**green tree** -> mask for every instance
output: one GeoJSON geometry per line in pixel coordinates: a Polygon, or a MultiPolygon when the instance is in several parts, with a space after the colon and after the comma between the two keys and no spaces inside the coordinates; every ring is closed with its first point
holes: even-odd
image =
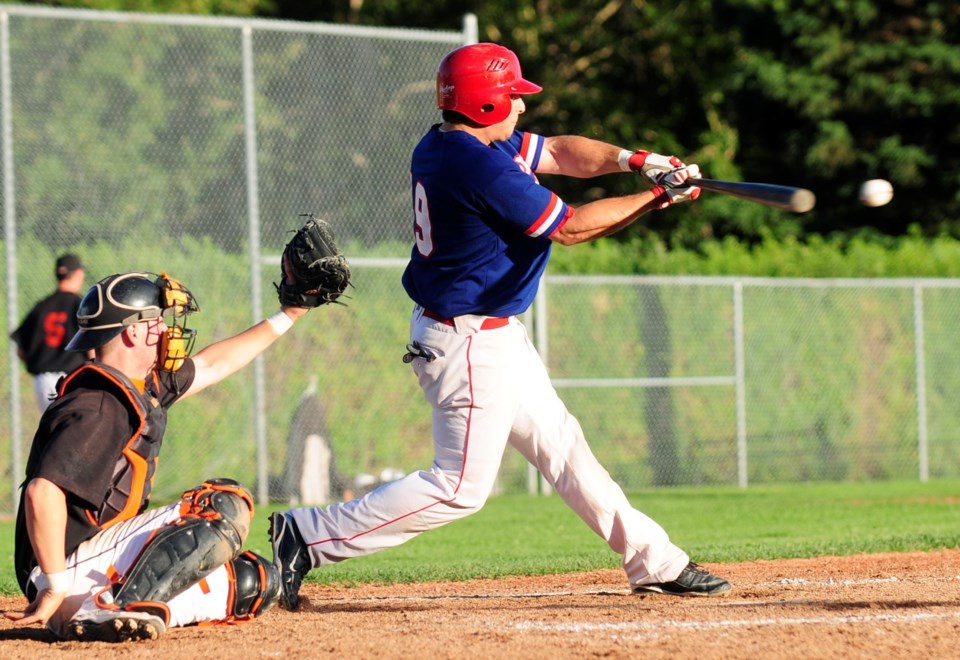
{"type": "MultiPolygon", "coordinates": [[[[813,213],[800,217],[707,193],[699,204],[648,219],[635,233],[654,232],[674,243],[694,244],[706,237],[732,235],[753,241],[770,234],[779,237],[817,233],[875,231],[902,236],[913,223],[929,235],[945,233],[960,237],[960,148],[958,73],[960,69],[960,8],[955,4],[912,0],[706,0],[631,2],[616,0],[563,0],[411,3],[389,0],[331,3],[276,0],[273,13],[294,18],[388,25],[456,28],[464,11],[478,14],[481,39],[502,42],[518,51],[528,77],[544,84],[545,92],[531,102],[524,126],[548,134],[574,132],[622,144],[678,154],[698,162],[710,176],[786,183],[812,188],[821,200],[813,213]],[[859,206],[855,193],[863,179],[890,178],[896,189],[895,203],[878,210],[859,206]]],[[[634,190],[639,184],[622,176],[585,185],[581,182],[550,182],[572,202],[634,190]]]]}
{"type": "Polygon", "coordinates": [[[126,234],[215,236],[233,249],[243,232],[244,189],[240,59],[236,36],[220,32],[221,39],[212,38],[210,32],[174,31],[156,25],[36,20],[19,23],[11,33],[11,57],[18,62],[13,71],[13,119],[18,157],[18,216],[24,229],[38,228],[48,237],[52,222],[64,246],[80,240],[116,242],[126,234]],[[225,231],[224,223],[239,223],[241,230],[225,231]],[[125,218],[122,225],[103,220],[125,218]]]}
{"type": "Polygon", "coordinates": [[[819,207],[805,227],[810,232],[853,231],[866,227],[899,236],[913,223],[929,234],[944,232],[960,237],[960,173],[960,130],[955,118],[960,110],[960,90],[956,83],[960,69],[960,8],[954,3],[922,2],[918,0],[834,0],[827,2],[799,1],[772,3],[755,0],[733,0],[727,4],[742,45],[732,63],[726,115],[739,127],[743,171],[753,178],[767,172],[783,172],[787,180],[804,182],[818,193],[819,207]],[[896,191],[895,203],[879,209],[863,209],[854,202],[860,181],[877,177],[891,179],[896,191]]]}
{"type": "Polygon", "coordinates": [[[272,0],[29,0],[26,4],[46,5],[50,6],[133,12],[247,16],[260,12],[269,11],[272,5],[272,0]]]}
{"type": "MultiPolygon", "coordinates": [[[[960,4],[914,0],[662,0],[538,0],[534,2],[443,0],[421,4],[396,0],[81,0],[37,3],[113,9],[245,15],[383,26],[458,29],[465,11],[477,14],[481,39],[503,43],[519,52],[526,76],[544,85],[546,91],[531,100],[522,127],[545,134],[577,133],[621,144],[680,155],[712,177],[774,182],[812,188],[819,200],[813,213],[798,216],[706,192],[699,202],[647,217],[622,237],[654,236],[670,245],[698,245],[706,238],[730,236],[750,242],[840,232],[850,236],[868,232],[899,236],[915,225],[925,235],[960,236],[960,90],[960,4]],[[895,186],[894,203],[878,209],[863,208],[855,197],[860,182],[872,178],[888,178],[895,186]]],[[[638,190],[642,180],[613,175],[586,183],[559,178],[548,183],[572,203],[638,190]]],[[[424,128],[437,117],[423,117],[424,128]]]]}

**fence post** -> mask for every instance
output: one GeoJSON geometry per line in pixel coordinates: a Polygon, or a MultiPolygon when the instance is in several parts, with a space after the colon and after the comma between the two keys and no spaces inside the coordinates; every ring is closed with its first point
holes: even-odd
{"type": "MultiPolygon", "coordinates": [[[[549,352],[548,339],[548,307],[547,303],[548,293],[547,277],[542,277],[540,281],[534,304],[535,346],[545,366],[549,373],[548,356],[549,352]]],[[[528,492],[532,495],[540,494],[549,495],[553,492],[552,486],[541,476],[536,466],[529,464],[528,469],[528,492]]]]}
{"type": "MultiPolygon", "coordinates": [[[[5,11],[0,14],[0,112],[2,112],[4,225],[5,229],[8,331],[15,329],[18,319],[18,286],[16,240],[16,213],[14,175],[10,59],[9,40],[9,14],[5,11]]],[[[15,515],[19,504],[17,488],[22,469],[21,435],[20,366],[15,343],[11,341],[8,348],[9,381],[10,391],[11,487],[12,509],[15,515]]]]}
{"type": "Polygon", "coordinates": [[[733,286],[734,322],[733,326],[734,334],[734,344],[736,395],[737,458],[738,472],[738,483],[741,489],[748,487],[747,462],[745,392],[744,332],[743,327],[743,281],[737,280],[733,286]]]}
{"type": "MultiPolygon", "coordinates": [[[[250,254],[252,323],[256,323],[263,319],[262,307],[260,227],[255,105],[252,38],[252,26],[244,25],[241,29],[242,41],[244,128],[245,134],[249,246],[250,254]]],[[[265,379],[264,356],[260,355],[255,358],[253,365],[254,403],[253,409],[257,465],[257,499],[260,504],[267,504],[269,499],[268,468],[266,446],[265,379]]]]}
{"type": "Polygon", "coordinates": [[[472,13],[467,13],[463,15],[462,26],[464,45],[474,44],[478,43],[478,23],[477,16],[472,13]]]}
{"type": "Polygon", "coordinates": [[[920,482],[927,482],[929,478],[929,467],[926,404],[925,369],[925,344],[923,314],[923,286],[917,282],[913,289],[913,301],[915,340],[916,385],[917,393],[918,454],[919,476],[920,482]]]}

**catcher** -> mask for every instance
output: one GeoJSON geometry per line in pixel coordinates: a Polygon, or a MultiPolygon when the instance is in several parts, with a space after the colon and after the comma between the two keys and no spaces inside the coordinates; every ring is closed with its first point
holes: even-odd
{"type": "Polygon", "coordinates": [[[202,623],[230,623],[259,617],[277,603],[280,579],[273,563],[252,552],[241,552],[255,510],[250,492],[238,482],[224,478],[210,479],[184,493],[179,502],[147,510],[170,406],[237,372],[272,344],[312,307],[335,301],[349,282],[349,270],[325,227],[315,219],[300,231],[285,251],[283,280],[278,287],[282,305],[277,313],[237,335],[215,343],[190,356],[195,332],[185,326],[187,316],[200,310],[195,297],[182,283],[165,275],[133,272],[111,275],[93,286],[82,300],[77,315],[80,329],[66,348],[72,351],[94,351],[95,357],[60,381],[57,397],[42,416],[29,454],[16,525],[15,569],[18,582],[29,603],[24,611],[4,613],[18,625],[45,624],[61,639],[117,642],[160,638],[167,628],[202,623]],[[308,258],[325,269],[318,277],[303,260],[308,258]],[[299,279],[291,267],[301,268],[307,279],[299,279]]]}

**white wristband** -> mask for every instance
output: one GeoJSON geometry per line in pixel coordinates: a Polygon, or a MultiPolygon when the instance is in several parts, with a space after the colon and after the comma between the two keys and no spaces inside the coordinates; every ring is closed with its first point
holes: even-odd
{"type": "Polygon", "coordinates": [[[266,320],[271,326],[274,332],[277,336],[281,336],[294,326],[294,321],[284,312],[281,310],[266,319],[266,320]]]}
{"type": "Polygon", "coordinates": [[[620,152],[618,158],[618,162],[619,166],[622,171],[627,172],[631,171],[629,163],[630,158],[633,156],[634,152],[625,149],[620,152]]]}
{"type": "Polygon", "coordinates": [[[46,589],[56,593],[64,593],[68,591],[70,585],[70,581],[66,570],[55,573],[41,573],[40,577],[36,580],[36,584],[38,591],[42,591],[46,589]]]}

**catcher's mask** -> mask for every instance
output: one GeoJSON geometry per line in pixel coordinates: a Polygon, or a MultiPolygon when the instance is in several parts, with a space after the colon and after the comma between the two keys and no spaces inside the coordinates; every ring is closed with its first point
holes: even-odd
{"type": "Polygon", "coordinates": [[[480,43],[461,47],[447,54],[439,65],[436,84],[438,109],[455,111],[484,126],[497,124],[509,116],[512,107],[511,94],[533,94],[542,91],[541,87],[523,78],[518,58],[514,52],[502,46],[491,43],[480,43]]]}
{"type": "Polygon", "coordinates": [[[79,330],[67,346],[65,350],[82,352],[100,347],[121,333],[124,328],[135,323],[167,316],[171,317],[160,345],[161,369],[175,371],[181,367],[185,358],[190,355],[197,331],[185,327],[185,316],[200,310],[198,304],[192,293],[180,282],[164,273],[158,274],[134,272],[112,275],[103,279],[91,288],[82,300],[77,315],[79,330]]]}

